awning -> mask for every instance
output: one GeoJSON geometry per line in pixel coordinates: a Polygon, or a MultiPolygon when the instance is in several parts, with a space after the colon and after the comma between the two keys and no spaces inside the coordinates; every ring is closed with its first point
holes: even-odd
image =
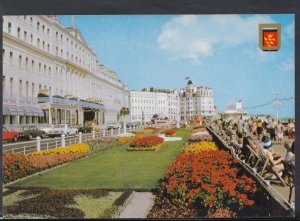
{"type": "Polygon", "coordinates": [[[25,110],[21,107],[16,107],[17,112],[19,116],[24,116],[25,114],[25,110]]]}
{"type": "Polygon", "coordinates": [[[24,106],[25,115],[28,116],[34,116],[32,109],[33,108],[25,107],[24,106]]]}
{"type": "Polygon", "coordinates": [[[39,116],[43,117],[44,115],[44,113],[41,109],[35,108],[30,109],[32,110],[33,114],[33,116],[39,116]]]}
{"type": "Polygon", "coordinates": [[[16,107],[3,105],[3,115],[6,115],[17,116],[18,114],[16,107]]]}

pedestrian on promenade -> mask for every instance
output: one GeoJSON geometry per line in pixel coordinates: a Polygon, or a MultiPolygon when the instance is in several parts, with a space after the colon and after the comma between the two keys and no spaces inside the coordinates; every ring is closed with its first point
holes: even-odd
{"type": "Polygon", "coordinates": [[[243,125],[243,135],[246,136],[248,131],[249,126],[247,121],[246,120],[244,121],[242,127],[243,125]]]}
{"type": "Polygon", "coordinates": [[[290,118],[288,121],[287,129],[288,135],[288,139],[295,139],[295,125],[291,120],[290,118]]]}
{"type": "Polygon", "coordinates": [[[269,124],[269,127],[270,139],[274,141],[276,141],[276,136],[275,132],[276,122],[273,118],[269,124]]]}
{"type": "Polygon", "coordinates": [[[282,145],[283,133],[283,129],[284,129],[283,125],[282,125],[280,120],[278,120],[278,122],[275,128],[277,137],[278,138],[278,142],[281,146],[282,145]]]}
{"type": "Polygon", "coordinates": [[[253,120],[251,127],[252,134],[255,136],[256,134],[257,125],[255,120],[253,120]]]}
{"type": "Polygon", "coordinates": [[[259,119],[257,123],[257,136],[258,140],[262,140],[261,139],[263,135],[263,125],[261,120],[259,119]]]}

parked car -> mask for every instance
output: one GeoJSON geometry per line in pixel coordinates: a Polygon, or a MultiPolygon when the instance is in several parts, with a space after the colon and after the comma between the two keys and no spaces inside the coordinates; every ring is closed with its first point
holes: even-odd
{"type": "Polygon", "coordinates": [[[54,126],[54,128],[50,130],[49,129],[48,136],[50,137],[61,136],[63,134],[67,136],[72,135],[74,135],[78,133],[78,129],[77,128],[72,126],[72,125],[65,124],[61,124],[61,125],[54,126]]]}
{"type": "Polygon", "coordinates": [[[30,140],[39,136],[40,137],[43,139],[44,137],[45,139],[46,133],[42,130],[37,128],[39,127],[36,126],[26,126],[28,127],[23,127],[20,136],[21,139],[25,139],[30,140]]]}
{"type": "Polygon", "coordinates": [[[9,130],[5,127],[3,127],[2,137],[3,141],[13,141],[13,142],[17,141],[20,135],[20,132],[18,131],[11,131],[9,130]]]}
{"type": "Polygon", "coordinates": [[[39,129],[43,130],[46,134],[48,134],[50,130],[54,128],[54,125],[50,125],[52,126],[46,126],[39,129]]]}
{"type": "Polygon", "coordinates": [[[78,128],[78,132],[87,133],[91,133],[93,128],[90,126],[83,126],[78,128]]]}
{"type": "Polygon", "coordinates": [[[107,128],[107,130],[115,129],[114,130],[122,127],[119,125],[108,125],[107,128]]]}

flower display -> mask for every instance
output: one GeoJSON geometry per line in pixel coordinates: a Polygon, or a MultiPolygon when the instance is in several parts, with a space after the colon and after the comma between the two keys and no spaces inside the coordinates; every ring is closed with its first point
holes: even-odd
{"type": "Polygon", "coordinates": [[[148,127],[144,128],[143,132],[146,133],[155,133],[159,131],[159,129],[154,127],[148,127]]]}
{"type": "Polygon", "coordinates": [[[10,181],[23,177],[26,172],[27,163],[25,155],[21,154],[17,154],[7,153],[7,152],[3,154],[3,175],[4,181],[10,181]]]}
{"type": "Polygon", "coordinates": [[[3,167],[4,183],[10,182],[15,180],[40,171],[75,160],[83,157],[87,155],[90,149],[89,145],[85,144],[77,144],[62,148],[52,149],[47,151],[33,152],[27,155],[19,154],[5,153],[3,157],[3,167]]]}
{"type": "Polygon", "coordinates": [[[216,144],[213,142],[197,142],[199,143],[194,143],[189,145],[184,148],[182,152],[185,153],[198,153],[204,151],[208,151],[212,150],[213,151],[218,150],[216,144]]]}
{"type": "Polygon", "coordinates": [[[174,130],[166,130],[162,132],[167,136],[175,136],[176,135],[176,131],[174,130]]]}
{"type": "Polygon", "coordinates": [[[202,135],[191,135],[188,139],[188,143],[193,143],[202,141],[211,142],[213,141],[213,139],[211,135],[209,133],[208,135],[206,134],[202,135]]]}
{"type": "Polygon", "coordinates": [[[162,145],[164,141],[164,139],[160,137],[154,136],[151,136],[147,137],[143,137],[133,140],[129,145],[128,151],[129,150],[158,150],[162,145]]]}
{"type": "Polygon", "coordinates": [[[67,162],[73,161],[80,158],[84,157],[86,155],[83,153],[67,153],[63,154],[56,154],[48,155],[50,154],[44,155],[34,155],[28,156],[28,166],[27,171],[31,173],[33,173],[47,169],[55,166],[60,165],[67,162]]]}
{"type": "Polygon", "coordinates": [[[33,152],[27,155],[30,156],[45,155],[60,154],[77,153],[87,153],[90,149],[88,145],[86,144],[80,143],[82,144],[76,144],[65,147],[55,148],[57,149],[52,149],[45,151],[33,152]]]}
{"type": "Polygon", "coordinates": [[[206,127],[204,126],[198,125],[200,126],[196,126],[192,129],[194,130],[199,129],[206,129],[206,127]]]}
{"type": "Polygon", "coordinates": [[[121,144],[129,143],[136,139],[140,138],[145,137],[145,135],[141,133],[138,133],[133,136],[129,137],[127,137],[123,136],[125,137],[118,137],[118,142],[121,144]]]}
{"type": "Polygon", "coordinates": [[[239,173],[239,171],[236,165],[237,161],[228,153],[222,150],[209,150],[197,153],[189,154],[180,154],[172,164],[170,164],[160,185],[160,194],[171,199],[173,203],[180,205],[187,205],[200,203],[202,205],[212,211],[229,208],[238,211],[247,206],[252,206],[255,202],[251,199],[256,191],[256,185],[253,179],[239,173]]]}

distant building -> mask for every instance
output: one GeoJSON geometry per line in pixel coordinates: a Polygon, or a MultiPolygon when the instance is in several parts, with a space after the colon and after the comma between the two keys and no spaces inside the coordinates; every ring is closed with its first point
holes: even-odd
{"type": "Polygon", "coordinates": [[[153,115],[157,114],[161,117],[166,117],[170,120],[174,120],[178,119],[179,109],[179,96],[177,91],[175,91],[164,89],[145,88],[140,91],[130,91],[130,120],[133,122],[146,122],[151,121],[153,115]]]}
{"type": "Polygon", "coordinates": [[[179,90],[180,100],[180,119],[183,120],[191,120],[195,118],[196,117],[209,117],[214,116],[216,112],[216,108],[214,105],[214,100],[212,88],[200,86],[198,87],[193,86],[193,84],[191,80],[189,80],[187,85],[186,88],[182,89],[179,90]]]}
{"type": "Polygon", "coordinates": [[[244,120],[245,116],[247,119],[247,114],[244,110],[242,101],[240,100],[236,102],[232,102],[227,105],[225,110],[224,115],[223,113],[224,118],[238,118],[242,117],[244,120]]]}

